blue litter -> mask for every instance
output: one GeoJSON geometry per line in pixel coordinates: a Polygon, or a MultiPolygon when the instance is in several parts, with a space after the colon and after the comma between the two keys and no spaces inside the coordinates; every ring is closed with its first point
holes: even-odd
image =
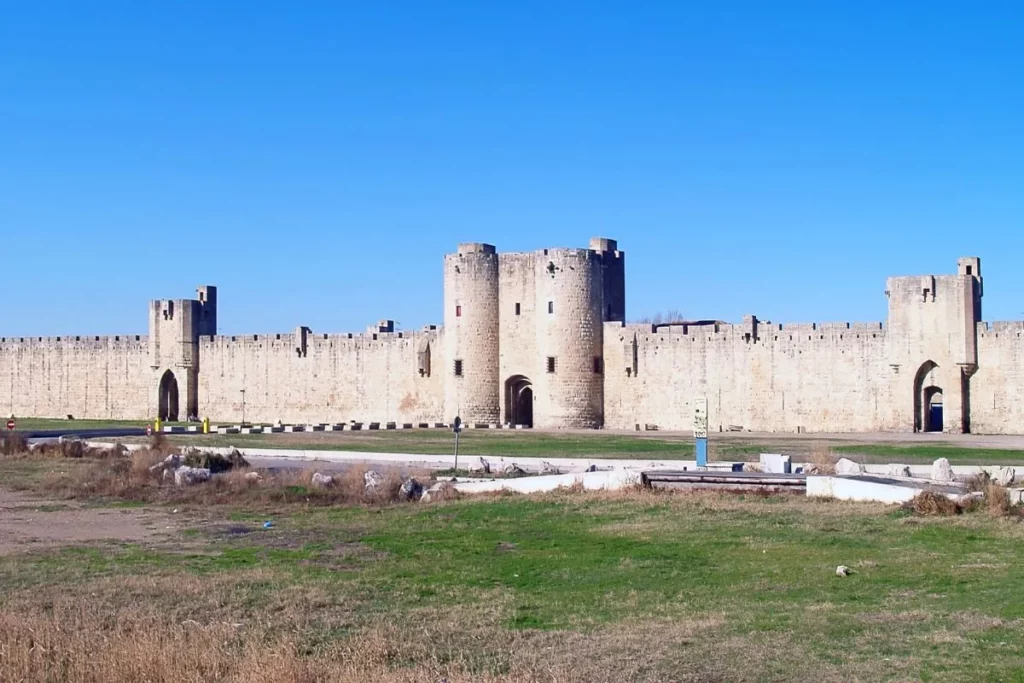
{"type": "Polygon", "coordinates": [[[274,523],[270,521],[266,521],[262,524],[264,529],[269,529],[274,527],[274,523]]]}

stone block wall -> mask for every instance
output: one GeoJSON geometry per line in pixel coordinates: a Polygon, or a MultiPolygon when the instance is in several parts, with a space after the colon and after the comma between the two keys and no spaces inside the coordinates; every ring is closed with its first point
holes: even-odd
{"type": "Polygon", "coordinates": [[[708,399],[709,429],[723,431],[733,427],[757,431],[830,431],[839,432],[897,428],[889,413],[889,370],[885,358],[886,331],[881,324],[731,325],[726,324],[655,326],[607,324],[605,328],[605,426],[626,429],[655,424],[660,429],[692,429],[695,398],[702,396],[708,399]]]}
{"type": "Polygon", "coordinates": [[[5,416],[65,418],[69,413],[77,418],[140,419],[147,418],[151,375],[148,353],[148,338],[144,336],[122,335],[118,336],[26,337],[0,337],[0,412],[5,416]]]}
{"type": "Polygon", "coordinates": [[[318,334],[301,327],[297,333],[204,337],[198,341],[203,370],[199,373],[199,402],[201,414],[215,420],[240,421],[244,395],[245,419],[250,421],[332,423],[354,420],[364,422],[431,422],[440,420],[443,412],[444,389],[440,353],[444,337],[436,330],[414,333],[318,334]]]}

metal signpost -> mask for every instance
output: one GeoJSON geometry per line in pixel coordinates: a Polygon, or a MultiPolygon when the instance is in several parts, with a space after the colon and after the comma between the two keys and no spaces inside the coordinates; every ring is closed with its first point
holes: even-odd
{"type": "Polygon", "coordinates": [[[458,455],[459,435],[462,429],[462,421],[460,416],[456,416],[452,424],[452,428],[455,440],[454,451],[454,469],[457,474],[458,466],[458,455]]]}
{"type": "Polygon", "coordinates": [[[704,397],[698,397],[695,401],[694,424],[694,432],[696,455],[697,469],[707,469],[707,450],[708,418],[707,399],[704,397]]]}

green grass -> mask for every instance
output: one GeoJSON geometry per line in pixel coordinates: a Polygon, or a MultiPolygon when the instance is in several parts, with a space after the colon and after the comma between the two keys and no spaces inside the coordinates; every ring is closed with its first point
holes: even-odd
{"type": "Polygon", "coordinates": [[[964,448],[947,445],[901,445],[879,444],[836,445],[833,450],[836,454],[852,456],[868,456],[873,460],[905,463],[931,461],[940,458],[947,458],[952,464],[1024,464],[1024,451],[1020,450],[985,448],[964,448]]]}
{"type": "MultiPolygon", "coordinates": [[[[90,429],[136,427],[144,427],[152,422],[140,420],[77,419],[73,420],[50,418],[15,418],[18,431],[30,431],[64,429],[90,429]]],[[[167,423],[171,424],[185,424],[183,423],[167,423]]]]}
{"type": "MultiPolygon", "coordinates": [[[[658,458],[684,459],[694,457],[693,440],[639,437],[611,434],[560,434],[544,432],[514,433],[481,430],[464,434],[460,439],[459,456],[586,457],[658,458]]],[[[200,437],[170,437],[173,443],[214,446],[377,452],[404,452],[426,454],[453,454],[454,440],[450,431],[415,431],[364,432],[358,435],[313,433],[300,435],[212,435],[200,437]]]]}
{"type": "MultiPolygon", "coordinates": [[[[40,596],[109,576],[189,575],[224,581],[264,571],[258,591],[228,592],[225,598],[239,621],[254,620],[315,588],[318,602],[305,613],[307,635],[318,642],[342,636],[340,631],[315,631],[321,612],[343,603],[359,615],[350,628],[381,620],[404,628],[412,608],[424,614],[473,613],[488,604],[500,613],[500,628],[510,631],[627,632],[645,623],[679,624],[709,618],[712,625],[675,646],[709,653],[733,652],[733,680],[743,674],[744,653],[766,644],[792,655],[767,662],[759,677],[778,680],[799,679],[820,667],[858,672],[849,677],[875,681],[889,676],[927,680],[1019,680],[1024,644],[1024,548],[1021,523],[976,513],[950,519],[923,519],[892,513],[884,508],[783,497],[669,496],[602,497],[577,495],[534,499],[511,497],[430,506],[402,505],[379,509],[348,508],[276,514],[274,530],[257,529],[262,515],[233,514],[246,533],[230,536],[203,526],[186,533],[188,542],[206,539],[206,545],[180,550],[127,546],[117,549],[84,548],[0,558],[0,585],[40,596]],[[837,578],[833,570],[841,563],[854,568],[852,577],[837,578]],[[359,552],[339,555],[338,549],[358,544],[359,552]]],[[[682,650],[672,650],[651,665],[670,670],[682,650]]]]}

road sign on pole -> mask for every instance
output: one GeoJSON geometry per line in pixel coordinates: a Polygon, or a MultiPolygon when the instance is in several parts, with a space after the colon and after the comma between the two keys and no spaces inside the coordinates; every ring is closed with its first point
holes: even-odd
{"type": "Polygon", "coordinates": [[[697,465],[698,469],[707,469],[707,451],[708,419],[707,398],[703,397],[699,397],[695,400],[694,423],[694,432],[696,456],[697,465]]]}
{"type": "Polygon", "coordinates": [[[452,424],[452,428],[455,440],[454,453],[454,468],[457,473],[458,467],[458,455],[459,435],[462,429],[462,421],[460,416],[456,416],[452,424]]]}
{"type": "Polygon", "coordinates": [[[7,421],[6,425],[8,430],[11,431],[15,430],[16,426],[16,421],[12,418],[7,421]]]}

